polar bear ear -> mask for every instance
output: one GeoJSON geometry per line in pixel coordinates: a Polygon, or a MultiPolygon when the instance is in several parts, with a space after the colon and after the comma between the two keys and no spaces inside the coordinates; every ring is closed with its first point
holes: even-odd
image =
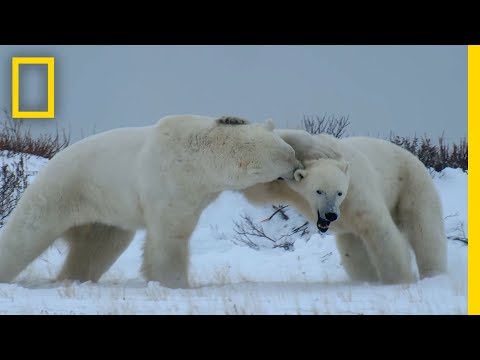
{"type": "Polygon", "coordinates": [[[345,173],[347,173],[349,168],[349,162],[345,161],[342,161],[340,164],[340,169],[345,173]]]}
{"type": "Polygon", "coordinates": [[[299,169],[295,171],[294,175],[294,179],[298,182],[299,182],[304,179],[307,175],[307,171],[302,169],[299,169]]]}
{"type": "Polygon", "coordinates": [[[221,117],[216,119],[216,123],[220,125],[244,125],[249,124],[249,121],[246,120],[238,117],[232,116],[223,116],[221,117]]]}
{"type": "Polygon", "coordinates": [[[272,131],[276,128],[275,127],[273,120],[271,118],[267,119],[264,123],[264,126],[267,130],[272,131]]]}

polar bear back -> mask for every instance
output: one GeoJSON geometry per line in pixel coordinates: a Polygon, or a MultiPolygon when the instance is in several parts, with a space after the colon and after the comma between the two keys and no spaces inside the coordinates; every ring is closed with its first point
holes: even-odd
{"type": "MultiPolygon", "coordinates": [[[[364,156],[368,164],[363,161],[351,161],[351,165],[356,166],[370,166],[373,170],[368,178],[363,179],[365,186],[373,184],[381,189],[380,193],[383,194],[386,204],[391,208],[398,203],[399,197],[407,191],[415,192],[408,184],[422,182],[432,182],[431,177],[422,162],[415,156],[406,150],[388,141],[375,138],[357,136],[340,139],[344,152],[347,148],[346,155],[347,160],[364,156]]],[[[357,173],[361,174],[363,172],[359,171],[357,173]]]]}
{"type": "MultiPolygon", "coordinates": [[[[38,199],[55,206],[68,208],[72,204],[90,203],[92,207],[92,212],[97,209],[108,209],[104,211],[107,221],[116,216],[119,220],[110,222],[134,227],[143,225],[137,214],[138,197],[132,186],[138,182],[138,174],[139,164],[137,160],[139,152],[143,145],[146,134],[150,132],[152,127],[144,127],[142,128],[122,128],[109,131],[86,138],[71,145],[54,156],[41,170],[36,177],[35,181],[28,187],[24,196],[31,192],[38,199]],[[115,214],[107,211],[114,208],[122,210],[123,214],[115,214]],[[121,192],[117,189],[126,189],[121,192]]],[[[20,202],[18,207],[29,206],[24,202],[20,202]]],[[[78,217],[78,223],[84,220],[78,217]]]]}

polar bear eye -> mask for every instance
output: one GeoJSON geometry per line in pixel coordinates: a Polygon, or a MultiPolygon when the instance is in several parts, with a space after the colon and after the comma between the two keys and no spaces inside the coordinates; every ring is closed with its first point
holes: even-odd
{"type": "Polygon", "coordinates": [[[336,195],[341,196],[344,194],[342,192],[337,192],[339,193],[336,195]]]}
{"type": "Polygon", "coordinates": [[[315,191],[320,195],[321,195],[324,193],[320,190],[315,191]]]}

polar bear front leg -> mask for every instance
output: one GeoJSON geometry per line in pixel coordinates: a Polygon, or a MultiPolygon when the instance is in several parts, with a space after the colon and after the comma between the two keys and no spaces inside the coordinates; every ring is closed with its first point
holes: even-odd
{"type": "Polygon", "coordinates": [[[142,270],[145,276],[148,281],[158,281],[164,286],[172,288],[188,288],[189,242],[190,237],[195,227],[198,217],[194,219],[190,216],[186,218],[178,214],[182,213],[174,211],[178,216],[175,217],[170,214],[165,214],[165,211],[157,216],[155,221],[151,221],[147,225],[147,235],[144,248],[144,253],[142,270]]]}
{"type": "Polygon", "coordinates": [[[354,211],[349,213],[349,216],[353,216],[353,223],[356,230],[356,234],[362,239],[366,247],[371,262],[376,269],[380,281],[384,283],[407,283],[415,281],[415,276],[411,264],[411,258],[410,249],[408,241],[398,229],[385,205],[380,201],[375,201],[372,199],[367,203],[363,203],[363,208],[357,207],[354,211]]]}
{"type": "Polygon", "coordinates": [[[343,267],[352,280],[355,281],[378,282],[379,280],[376,269],[374,267],[371,262],[365,246],[361,238],[351,233],[342,233],[336,235],[336,240],[337,248],[340,254],[343,267]]]}
{"type": "Polygon", "coordinates": [[[155,227],[148,230],[144,250],[144,256],[142,270],[145,276],[148,281],[158,281],[164,286],[171,288],[189,288],[188,279],[188,237],[184,236],[176,235],[174,233],[162,231],[159,227],[155,227]]]}

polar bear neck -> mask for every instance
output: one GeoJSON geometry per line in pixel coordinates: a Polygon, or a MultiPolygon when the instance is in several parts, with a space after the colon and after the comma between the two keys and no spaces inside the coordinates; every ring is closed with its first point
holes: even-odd
{"type": "MultiPolygon", "coordinates": [[[[245,149],[245,147],[254,147],[254,144],[241,144],[232,134],[218,131],[214,128],[200,131],[193,131],[186,136],[175,138],[164,138],[162,142],[168,142],[171,147],[179,150],[172,152],[174,155],[169,162],[169,166],[182,167],[185,173],[194,175],[197,181],[198,186],[202,186],[202,191],[206,191],[205,187],[208,183],[209,192],[213,193],[221,191],[227,188],[234,188],[240,178],[240,173],[238,166],[243,164],[246,151],[253,151],[250,149],[245,149]]],[[[192,186],[191,179],[178,179],[178,186],[184,181],[190,186],[192,186]]]]}
{"type": "Polygon", "coordinates": [[[275,132],[281,136],[283,140],[292,146],[295,150],[297,158],[304,160],[323,158],[336,159],[341,158],[341,152],[338,143],[338,139],[328,134],[322,134],[314,135],[310,134],[304,130],[282,129],[276,129],[275,132]]]}

